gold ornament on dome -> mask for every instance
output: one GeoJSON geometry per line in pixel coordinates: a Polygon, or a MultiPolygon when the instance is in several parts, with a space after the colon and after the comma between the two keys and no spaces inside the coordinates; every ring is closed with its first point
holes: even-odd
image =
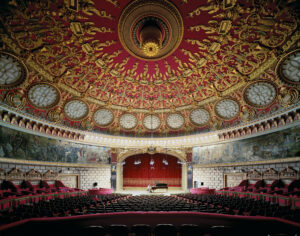
{"type": "Polygon", "coordinates": [[[9,92],[6,96],[6,100],[9,105],[14,107],[18,109],[22,109],[25,105],[26,103],[26,99],[24,95],[21,91],[17,91],[19,92],[9,92]]]}
{"type": "MultiPolygon", "coordinates": [[[[10,50],[16,54],[16,62],[26,61],[25,69],[30,69],[26,80],[21,84],[9,84],[9,89],[20,88],[30,88],[31,84],[45,79],[52,83],[61,91],[61,111],[51,114],[58,104],[49,102],[49,107],[34,105],[37,110],[50,109],[46,118],[78,129],[78,122],[66,122],[67,118],[81,122],[82,128],[88,118],[97,127],[104,127],[109,132],[117,134],[127,130],[119,126],[118,115],[132,111],[138,120],[137,125],[129,131],[141,136],[149,130],[156,130],[155,135],[176,131],[182,135],[194,132],[203,132],[206,128],[213,130],[221,128],[223,120],[241,119],[236,122],[227,122],[228,126],[241,121],[250,121],[257,110],[263,108],[245,101],[243,92],[246,86],[258,79],[273,82],[278,90],[277,98],[281,105],[278,109],[298,103],[299,77],[288,78],[284,72],[275,79],[275,73],[268,73],[269,77],[262,77],[266,70],[273,70],[274,63],[281,57],[281,70],[285,61],[290,61],[297,67],[298,60],[289,58],[299,53],[300,48],[285,55],[281,55],[296,47],[299,36],[299,20],[293,8],[293,4],[282,1],[268,9],[268,1],[257,4],[250,0],[248,5],[235,0],[198,2],[189,0],[127,0],[118,5],[118,0],[94,1],[96,0],[64,1],[53,0],[51,6],[37,1],[30,1],[25,5],[18,0],[9,5],[8,17],[3,17],[4,32],[1,36],[3,48],[10,50]],[[158,116],[161,120],[170,113],[181,112],[184,116],[184,125],[171,128],[162,120],[160,126],[155,129],[153,123],[148,130],[143,119],[149,114],[160,114],[161,110],[166,114],[158,116]],[[77,99],[83,99],[92,110],[92,114],[70,118],[64,114],[63,105],[66,99],[77,99]],[[115,121],[109,114],[104,120],[93,114],[99,106],[110,109],[117,116],[115,121]],[[220,104],[223,117],[217,111],[214,115],[214,105],[228,96],[233,97],[240,106],[239,110],[232,102],[220,104]],[[207,107],[209,114],[205,112],[192,112],[199,107],[207,107]],[[226,104],[231,108],[231,113],[223,109],[226,104]],[[284,90],[280,80],[284,81],[287,86],[284,90]],[[29,9],[37,10],[24,15],[29,9]],[[212,121],[215,115],[219,118],[212,121]],[[186,41],[182,42],[183,34],[186,41]]],[[[2,92],[1,100],[18,109],[23,106],[22,96],[7,93],[20,91],[13,91],[2,92]]],[[[79,112],[71,108],[70,117],[79,112]]],[[[171,115],[178,124],[183,120],[171,115]]],[[[33,102],[25,96],[25,104],[33,102]]],[[[272,114],[273,110],[268,110],[264,114],[272,114]]],[[[272,104],[266,101],[266,107],[272,104]]],[[[135,123],[133,118],[127,121],[135,123]]],[[[35,114],[44,115],[43,111],[35,114]]]]}
{"type": "Polygon", "coordinates": [[[212,118],[214,119],[211,119],[209,123],[212,131],[214,131],[219,130],[222,124],[222,121],[221,121],[216,118],[212,118]]]}
{"type": "Polygon", "coordinates": [[[161,48],[162,34],[160,30],[157,26],[153,26],[149,25],[151,26],[145,26],[141,31],[141,47],[145,55],[145,56],[152,57],[156,56],[161,48]]]}
{"type": "Polygon", "coordinates": [[[278,99],[281,105],[285,107],[287,107],[295,103],[299,100],[299,91],[297,89],[293,88],[288,88],[284,87],[283,89],[282,87],[278,96],[278,99]]]}
{"type": "Polygon", "coordinates": [[[62,108],[61,107],[57,107],[52,109],[48,112],[48,117],[52,122],[57,123],[61,121],[63,117],[63,115],[61,111],[62,111],[62,108]]]}
{"type": "Polygon", "coordinates": [[[252,109],[245,106],[244,105],[241,109],[240,116],[243,122],[247,122],[253,120],[255,113],[256,112],[252,109]]]}
{"type": "Polygon", "coordinates": [[[153,146],[147,148],[147,153],[151,154],[155,154],[157,152],[156,147],[151,147],[153,146]]]}
{"type": "Polygon", "coordinates": [[[175,51],[181,42],[184,30],[182,17],[179,11],[175,5],[169,1],[165,0],[151,0],[147,1],[143,0],[134,0],[127,5],[123,10],[119,19],[118,26],[118,36],[123,47],[132,55],[140,59],[147,60],[159,60],[166,57],[175,51]]]}
{"type": "Polygon", "coordinates": [[[160,47],[158,41],[157,41],[154,39],[148,39],[147,41],[143,42],[142,47],[142,49],[145,55],[149,57],[152,57],[158,54],[159,52],[160,47]]]}
{"type": "Polygon", "coordinates": [[[90,131],[93,130],[94,125],[94,121],[93,123],[90,119],[87,119],[81,122],[81,126],[85,129],[90,131]]]}

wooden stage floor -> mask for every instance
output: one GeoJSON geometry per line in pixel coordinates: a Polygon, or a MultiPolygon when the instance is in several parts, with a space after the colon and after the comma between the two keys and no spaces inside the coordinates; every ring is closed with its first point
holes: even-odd
{"type": "Polygon", "coordinates": [[[128,194],[137,195],[168,195],[175,194],[186,193],[188,192],[181,189],[183,188],[179,187],[169,187],[168,190],[164,189],[158,189],[151,193],[150,194],[147,190],[147,187],[124,187],[122,191],[116,191],[116,193],[128,194]]]}

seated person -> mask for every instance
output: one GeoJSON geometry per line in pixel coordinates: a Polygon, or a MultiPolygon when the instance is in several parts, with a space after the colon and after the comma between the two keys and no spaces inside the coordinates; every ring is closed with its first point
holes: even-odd
{"type": "Polygon", "coordinates": [[[93,183],[93,188],[95,189],[97,187],[98,183],[96,182],[93,183]]]}
{"type": "Polygon", "coordinates": [[[150,184],[148,184],[147,189],[148,192],[152,192],[152,188],[150,184]]]}

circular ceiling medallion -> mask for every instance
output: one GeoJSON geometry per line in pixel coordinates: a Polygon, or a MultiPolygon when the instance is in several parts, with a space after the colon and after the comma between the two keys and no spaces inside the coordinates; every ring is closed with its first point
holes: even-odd
{"type": "Polygon", "coordinates": [[[124,129],[128,129],[126,130],[133,129],[137,124],[137,119],[134,115],[127,113],[125,114],[124,114],[120,117],[119,122],[120,126],[124,129]]]}
{"type": "Polygon", "coordinates": [[[249,85],[245,90],[244,94],[244,98],[247,103],[252,106],[257,107],[263,107],[267,106],[273,102],[276,97],[276,88],[273,84],[261,81],[260,81],[249,85]]]}
{"type": "Polygon", "coordinates": [[[11,54],[6,52],[0,51],[0,88],[4,89],[9,88],[15,87],[23,82],[26,76],[26,69],[24,64],[15,56],[11,54]]]}
{"type": "Polygon", "coordinates": [[[155,115],[149,115],[145,117],[143,121],[143,125],[148,129],[151,130],[155,130],[160,127],[161,122],[159,117],[155,115]]]}
{"type": "Polygon", "coordinates": [[[177,113],[173,113],[175,114],[171,114],[167,117],[167,121],[166,121],[168,126],[173,129],[177,129],[181,128],[184,124],[184,118],[181,114],[177,113]]]}
{"type": "Polygon", "coordinates": [[[29,87],[27,95],[28,99],[32,105],[38,108],[45,109],[55,106],[59,101],[59,93],[57,89],[53,86],[49,84],[45,83],[39,83],[41,84],[36,84],[29,87]]]}
{"type": "Polygon", "coordinates": [[[133,0],[123,10],[119,19],[118,26],[118,35],[121,43],[128,52],[139,59],[148,60],[159,60],[169,55],[176,50],[182,40],[184,27],[183,26],[183,21],[179,11],[174,4],[166,0],[151,0],[147,1],[141,0],[133,0]]]}
{"type": "Polygon", "coordinates": [[[196,125],[203,125],[207,124],[210,118],[210,115],[208,111],[204,109],[201,108],[200,110],[200,108],[198,109],[193,110],[190,114],[190,120],[196,125]]]}
{"type": "Polygon", "coordinates": [[[298,86],[300,85],[300,49],[298,49],[294,51],[289,53],[282,58],[279,62],[277,66],[277,73],[279,73],[281,79],[290,84],[292,84],[298,86]]]}
{"type": "Polygon", "coordinates": [[[107,109],[100,109],[95,112],[93,117],[95,122],[99,125],[102,126],[106,126],[112,123],[114,119],[114,117],[113,112],[107,109]]]}
{"type": "Polygon", "coordinates": [[[236,101],[229,99],[225,99],[220,101],[215,105],[215,111],[218,116],[226,120],[227,120],[234,118],[237,114],[238,116],[239,109],[239,105],[236,101]]]}
{"type": "Polygon", "coordinates": [[[67,117],[71,119],[72,120],[79,120],[83,118],[87,115],[89,110],[87,104],[82,101],[83,100],[73,99],[75,100],[68,101],[64,106],[64,111],[67,117]]]}

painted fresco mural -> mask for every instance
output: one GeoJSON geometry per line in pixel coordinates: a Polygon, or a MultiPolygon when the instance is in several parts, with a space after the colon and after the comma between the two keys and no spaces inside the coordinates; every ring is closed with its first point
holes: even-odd
{"type": "Polygon", "coordinates": [[[0,126],[0,157],[28,160],[55,162],[82,163],[88,163],[109,164],[111,159],[111,149],[108,147],[103,147],[81,144],[46,138],[18,131],[0,126]]]}
{"type": "Polygon", "coordinates": [[[211,164],[220,163],[243,162],[260,161],[278,159],[283,158],[296,157],[300,157],[300,126],[296,127],[261,136],[233,142],[227,143],[193,148],[193,164],[211,164]]]}

